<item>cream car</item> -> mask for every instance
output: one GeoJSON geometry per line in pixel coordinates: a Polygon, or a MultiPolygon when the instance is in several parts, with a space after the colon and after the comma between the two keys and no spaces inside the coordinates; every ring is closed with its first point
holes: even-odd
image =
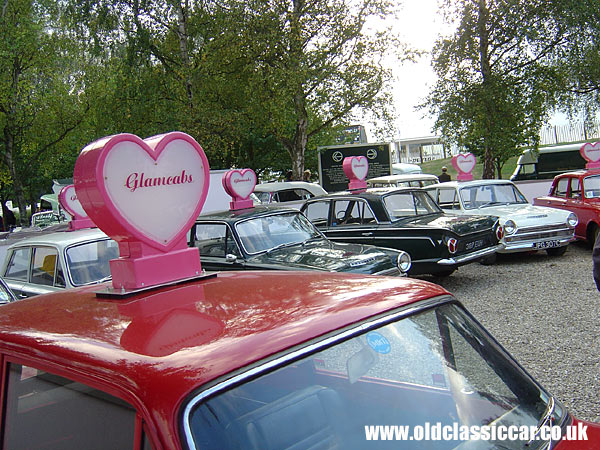
{"type": "Polygon", "coordinates": [[[7,250],[1,273],[8,285],[18,298],[22,298],[105,281],[110,278],[109,260],[119,257],[118,244],[109,238],[99,229],[85,229],[76,231],[62,231],[31,237],[21,240],[10,246],[7,250]]]}
{"type": "Polygon", "coordinates": [[[499,217],[500,223],[504,228],[504,237],[501,242],[506,246],[498,253],[508,253],[537,250],[546,250],[550,256],[559,256],[565,253],[568,244],[574,240],[574,231],[578,221],[577,216],[573,213],[552,208],[531,205],[514,184],[506,180],[478,180],[476,181],[462,182],[452,181],[434,185],[424,188],[444,210],[455,213],[473,215],[495,215],[499,217]]]}
{"type": "Polygon", "coordinates": [[[439,180],[437,176],[430,174],[404,174],[400,175],[392,175],[368,179],[366,184],[370,187],[424,187],[439,183],[439,180]]]}

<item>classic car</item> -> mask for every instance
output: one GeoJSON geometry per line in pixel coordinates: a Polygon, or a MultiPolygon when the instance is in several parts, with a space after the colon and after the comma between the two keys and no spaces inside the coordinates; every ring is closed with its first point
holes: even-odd
{"type": "Polygon", "coordinates": [[[327,193],[321,186],[315,183],[311,183],[302,181],[292,181],[288,182],[277,182],[257,184],[254,189],[254,193],[258,198],[262,204],[293,202],[299,202],[319,195],[323,195],[327,193]]]}
{"type": "Polygon", "coordinates": [[[382,188],[371,188],[362,193],[340,193],[319,197],[305,202],[301,209],[311,222],[331,240],[374,245],[399,249],[410,253],[412,265],[409,275],[422,274],[449,275],[462,265],[491,256],[502,246],[497,242],[502,236],[502,229],[498,224],[497,218],[492,216],[478,217],[470,217],[445,214],[426,192],[413,188],[388,189],[382,188]]]}
{"type": "Polygon", "coordinates": [[[575,237],[582,240],[586,240],[593,245],[600,230],[600,169],[569,172],[555,177],[548,195],[535,198],[534,205],[551,207],[569,211],[577,215],[579,221],[575,229],[575,237]]]}
{"type": "Polygon", "coordinates": [[[500,217],[500,223],[504,228],[503,248],[497,252],[502,253],[508,253],[539,250],[545,250],[551,256],[559,256],[565,253],[568,244],[574,240],[574,230],[578,222],[577,216],[567,211],[561,211],[551,208],[536,206],[529,204],[524,196],[512,182],[505,180],[479,180],[464,182],[452,181],[424,188],[445,211],[458,214],[481,215],[493,214],[500,217]]]}
{"type": "Polygon", "coordinates": [[[102,297],[101,285],[62,291],[3,306],[0,316],[0,365],[4,406],[1,411],[4,449],[42,448],[52,450],[109,449],[247,449],[256,450],[333,448],[474,449],[599,449],[600,426],[575,419],[562,404],[532,378],[453,297],[440,287],[421,280],[342,274],[270,271],[266,272],[223,272],[201,279],[139,292],[120,300],[102,297]]]}
{"type": "Polygon", "coordinates": [[[260,269],[289,270],[312,270],[346,272],[354,272],[366,274],[389,275],[405,274],[411,266],[410,256],[406,252],[389,249],[382,249],[367,245],[334,243],[321,233],[297,209],[262,206],[257,206],[252,208],[201,215],[191,229],[189,245],[198,248],[201,256],[203,269],[211,271],[222,270],[256,270],[260,269]]]}
{"type": "Polygon", "coordinates": [[[85,229],[76,231],[59,231],[51,233],[42,233],[38,235],[20,240],[8,247],[2,267],[1,273],[8,285],[19,299],[31,296],[84,285],[97,283],[110,277],[109,260],[119,256],[117,244],[98,229],[85,229]]]}
{"type": "Polygon", "coordinates": [[[368,187],[423,187],[439,183],[439,179],[436,175],[428,174],[406,174],[402,175],[391,175],[368,179],[366,180],[368,187]]]}

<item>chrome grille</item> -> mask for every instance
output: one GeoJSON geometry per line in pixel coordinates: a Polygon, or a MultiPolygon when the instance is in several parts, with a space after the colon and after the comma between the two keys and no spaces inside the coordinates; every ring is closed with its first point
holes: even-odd
{"type": "Polygon", "coordinates": [[[504,237],[505,243],[534,240],[542,240],[566,238],[570,237],[574,235],[574,230],[564,225],[556,226],[558,225],[546,225],[548,226],[536,227],[529,227],[518,229],[516,234],[504,237]]]}

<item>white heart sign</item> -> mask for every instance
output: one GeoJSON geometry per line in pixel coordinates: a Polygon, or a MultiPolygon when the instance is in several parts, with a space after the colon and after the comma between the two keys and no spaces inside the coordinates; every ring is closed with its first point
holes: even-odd
{"type": "Polygon", "coordinates": [[[600,141],[593,144],[589,143],[584,144],[580,149],[580,153],[584,159],[585,159],[589,162],[595,163],[600,161],[600,141]]]}
{"type": "Polygon", "coordinates": [[[343,170],[347,177],[351,180],[358,180],[362,181],[366,178],[368,171],[368,159],[364,156],[354,156],[350,157],[346,157],[343,162],[343,170]]]}
{"type": "Polygon", "coordinates": [[[241,199],[247,199],[254,190],[257,180],[255,172],[251,169],[247,169],[239,170],[235,169],[227,172],[223,179],[223,184],[226,192],[236,200],[241,199]]]}
{"type": "Polygon", "coordinates": [[[59,202],[62,208],[70,215],[75,219],[82,219],[88,217],[86,213],[78,199],[76,194],[74,185],[69,185],[60,190],[59,197],[59,202]]]}
{"type": "Polygon", "coordinates": [[[471,152],[466,154],[462,154],[456,155],[453,159],[453,165],[457,171],[465,173],[471,173],[474,168],[476,164],[476,158],[471,152]]]}
{"type": "Polygon", "coordinates": [[[124,134],[109,137],[91,144],[82,151],[76,163],[74,177],[79,199],[88,215],[100,228],[117,241],[141,241],[164,252],[168,251],[183,240],[200,212],[208,191],[209,173],[208,161],[203,151],[194,139],[184,133],[173,132],[143,140],[134,135],[124,134]]]}

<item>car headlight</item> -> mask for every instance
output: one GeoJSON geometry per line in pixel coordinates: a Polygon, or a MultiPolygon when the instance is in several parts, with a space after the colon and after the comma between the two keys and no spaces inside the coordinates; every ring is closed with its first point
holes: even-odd
{"type": "Polygon", "coordinates": [[[401,250],[397,258],[397,265],[399,269],[402,273],[407,273],[410,269],[412,265],[412,260],[409,254],[401,250]]]}
{"type": "Polygon", "coordinates": [[[507,220],[504,224],[503,226],[505,235],[511,235],[515,233],[517,229],[517,227],[513,220],[507,220]]]}
{"type": "Polygon", "coordinates": [[[578,223],[578,219],[575,213],[570,213],[567,219],[567,225],[572,228],[576,227],[578,223]]]}

